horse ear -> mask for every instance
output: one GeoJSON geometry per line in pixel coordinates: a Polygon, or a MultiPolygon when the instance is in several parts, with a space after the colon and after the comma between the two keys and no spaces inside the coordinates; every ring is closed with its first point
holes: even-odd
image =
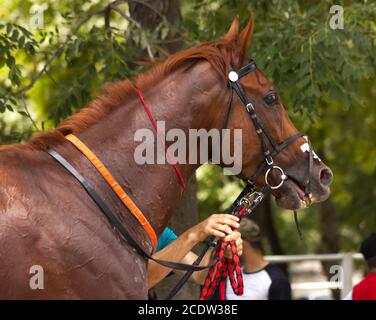
{"type": "Polygon", "coordinates": [[[234,39],[238,34],[239,30],[239,17],[237,14],[234,18],[228,31],[224,37],[225,39],[230,40],[234,39]]]}
{"type": "Polygon", "coordinates": [[[248,23],[246,27],[241,31],[240,36],[240,43],[243,54],[245,54],[251,43],[253,33],[254,25],[254,18],[253,14],[252,14],[248,23]]]}

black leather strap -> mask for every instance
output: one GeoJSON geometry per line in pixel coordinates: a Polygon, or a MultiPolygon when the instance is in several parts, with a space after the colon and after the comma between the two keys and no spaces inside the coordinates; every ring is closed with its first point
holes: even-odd
{"type": "Polygon", "coordinates": [[[226,112],[224,118],[223,124],[223,128],[226,129],[228,125],[229,119],[230,121],[230,116],[232,108],[233,95],[233,91],[232,88],[230,88],[231,92],[230,91],[230,96],[226,112]]]}
{"type": "Polygon", "coordinates": [[[261,144],[262,149],[264,156],[268,163],[272,163],[272,158],[270,152],[263,136],[266,136],[273,149],[274,149],[276,145],[271,135],[257,115],[251,102],[248,98],[242,86],[239,81],[240,77],[252,72],[247,70],[255,70],[256,66],[251,63],[252,69],[251,67],[247,68],[247,66],[239,70],[246,69],[242,71],[241,76],[239,74],[240,71],[237,72],[239,79],[236,81],[230,81],[231,86],[236,92],[242,102],[246,107],[252,121],[261,144]]]}
{"type": "Polygon", "coordinates": [[[234,82],[230,82],[231,87],[235,90],[240,99],[245,106],[250,102],[245,93],[243,88],[239,83],[238,81],[234,82]]]}
{"type": "MultiPolygon", "coordinates": [[[[192,270],[186,272],[183,277],[181,277],[178,283],[174,286],[170,292],[166,297],[165,300],[171,300],[180,290],[192,275],[193,271],[192,270]]],[[[207,241],[205,247],[197,258],[193,263],[192,265],[197,266],[199,265],[204,257],[208,251],[212,246],[211,242],[207,241]]]]}
{"type": "Polygon", "coordinates": [[[240,78],[241,78],[246,75],[252,72],[257,69],[257,67],[255,61],[252,60],[250,63],[243,67],[238,70],[237,73],[239,77],[240,78]]]}
{"type": "MultiPolygon", "coordinates": [[[[275,157],[284,149],[289,145],[293,143],[298,139],[304,136],[304,134],[299,132],[298,133],[290,137],[280,144],[276,145],[276,146],[271,153],[271,155],[273,158],[275,157]]],[[[263,172],[267,167],[267,164],[264,160],[257,168],[255,173],[248,180],[251,184],[255,184],[257,180],[263,172]]]]}
{"type": "Polygon", "coordinates": [[[295,225],[296,225],[296,229],[297,229],[300,240],[304,239],[303,238],[303,235],[301,230],[299,221],[298,214],[297,210],[293,210],[295,225]]]}
{"type": "Polygon", "coordinates": [[[205,266],[200,266],[190,265],[179,263],[161,260],[153,258],[132,236],[125,228],[122,223],[119,219],[112,211],[108,205],[105,201],[97,192],[92,186],[66,159],[53,149],[48,149],[47,153],[68,171],[73,177],[77,179],[92,199],[98,206],[109,221],[121,235],[130,245],[136,249],[138,253],[144,257],[153,261],[165,267],[177,270],[190,271],[199,271],[203,270],[212,266],[212,264],[205,266]]]}
{"type": "Polygon", "coordinates": [[[309,139],[307,139],[307,141],[309,149],[309,154],[308,169],[308,173],[307,180],[305,184],[305,196],[308,197],[311,192],[311,184],[313,168],[313,151],[311,143],[309,139]]]}

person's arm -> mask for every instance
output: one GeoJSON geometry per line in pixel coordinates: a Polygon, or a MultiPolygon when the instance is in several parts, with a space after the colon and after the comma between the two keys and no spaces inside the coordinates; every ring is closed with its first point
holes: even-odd
{"type": "MultiPolygon", "coordinates": [[[[233,239],[235,233],[231,228],[237,229],[239,227],[238,218],[232,215],[226,214],[215,214],[200,223],[189,229],[169,245],[160,251],[154,254],[153,257],[157,259],[166,260],[173,262],[180,262],[197,243],[205,240],[208,236],[212,235],[219,238],[224,238],[224,240],[228,241],[233,239]]],[[[148,267],[148,284],[149,288],[153,287],[160,281],[168,275],[171,270],[170,268],[164,267],[154,262],[149,260],[148,267]]]]}

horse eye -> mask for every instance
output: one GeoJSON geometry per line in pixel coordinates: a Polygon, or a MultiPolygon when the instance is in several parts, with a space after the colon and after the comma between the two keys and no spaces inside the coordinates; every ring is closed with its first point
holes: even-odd
{"type": "Polygon", "coordinates": [[[265,103],[271,106],[272,105],[276,104],[278,102],[278,98],[276,93],[274,92],[273,92],[269,94],[264,98],[265,103]]]}

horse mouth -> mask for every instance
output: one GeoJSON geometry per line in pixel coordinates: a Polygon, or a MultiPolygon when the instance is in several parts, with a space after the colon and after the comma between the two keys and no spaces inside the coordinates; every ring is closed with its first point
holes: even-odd
{"type": "Polygon", "coordinates": [[[279,190],[279,193],[275,195],[278,206],[287,209],[295,210],[302,209],[309,207],[313,200],[312,194],[307,196],[301,183],[288,175],[287,178],[282,186],[279,190]]]}

